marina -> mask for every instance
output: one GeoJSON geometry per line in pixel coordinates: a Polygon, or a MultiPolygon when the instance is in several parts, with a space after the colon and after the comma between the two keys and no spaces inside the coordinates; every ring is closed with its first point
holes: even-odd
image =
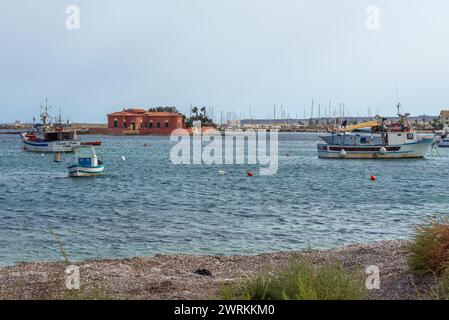
{"type": "MultiPolygon", "coordinates": [[[[449,300],[449,203],[446,189],[449,172],[449,92],[447,86],[449,43],[444,40],[449,29],[449,1],[437,0],[424,4],[407,0],[364,2],[247,0],[243,1],[140,1],[73,1],[3,1],[0,38],[2,43],[0,114],[0,300],[157,300],[144,303],[152,318],[259,318],[282,319],[309,305],[315,314],[327,309],[296,300],[449,300]]],[[[132,314],[120,304],[108,303],[107,310],[132,314]]],[[[345,318],[353,307],[343,303],[345,318]]]]}

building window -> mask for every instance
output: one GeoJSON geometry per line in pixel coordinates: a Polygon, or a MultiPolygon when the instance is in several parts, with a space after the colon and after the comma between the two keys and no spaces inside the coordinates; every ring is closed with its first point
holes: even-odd
{"type": "Polygon", "coordinates": [[[167,121],[165,121],[165,128],[169,128],[169,122],[167,121]]]}
{"type": "Polygon", "coordinates": [[[153,128],[153,123],[151,120],[148,124],[149,129],[150,128],[153,128]]]}
{"type": "Polygon", "coordinates": [[[118,121],[119,120],[115,119],[113,121],[113,126],[114,128],[118,128],[118,121]]]}
{"type": "Polygon", "coordinates": [[[161,126],[160,122],[157,122],[157,128],[160,128],[161,126]]]}

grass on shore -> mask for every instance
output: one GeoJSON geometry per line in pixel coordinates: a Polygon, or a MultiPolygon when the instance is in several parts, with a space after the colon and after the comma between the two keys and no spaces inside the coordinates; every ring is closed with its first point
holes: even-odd
{"type": "Polygon", "coordinates": [[[442,300],[449,300],[449,219],[441,219],[439,220],[432,220],[415,228],[415,232],[412,238],[413,241],[409,248],[409,255],[408,262],[411,270],[418,275],[432,274],[435,280],[435,289],[429,294],[433,299],[442,300]]]}
{"type": "Polygon", "coordinates": [[[341,263],[332,261],[327,262],[320,267],[315,267],[311,260],[304,259],[290,261],[286,267],[277,272],[267,272],[258,275],[242,283],[235,285],[223,285],[221,288],[221,299],[266,300],[359,300],[365,298],[366,291],[362,274],[347,272],[341,263]]]}
{"type": "Polygon", "coordinates": [[[409,265],[412,271],[419,275],[422,275],[430,272],[438,276],[442,274],[447,269],[449,261],[449,222],[446,218],[445,220],[432,220],[425,224],[416,227],[409,250],[409,265]]]}

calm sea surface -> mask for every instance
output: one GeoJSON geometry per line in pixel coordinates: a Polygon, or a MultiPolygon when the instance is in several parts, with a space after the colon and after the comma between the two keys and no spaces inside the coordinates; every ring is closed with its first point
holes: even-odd
{"type": "Polygon", "coordinates": [[[446,215],[449,211],[448,185],[449,167],[449,150],[439,149],[443,158],[429,154],[425,160],[319,160],[315,152],[319,134],[288,133],[280,134],[279,169],[275,176],[259,176],[257,166],[239,165],[208,166],[204,165],[174,166],[169,159],[171,145],[167,137],[133,137],[81,136],[83,140],[103,140],[103,146],[97,149],[106,166],[104,177],[68,179],[66,167],[73,159],[73,155],[63,155],[63,162],[56,164],[50,154],[44,155],[22,151],[19,135],[0,135],[0,265],[8,265],[24,261],[41,261],[63,259],[51,230],[58,234],[68,253],[70,259],[113,258],[154,255],[160,253],[249,254],[280,250],[294,250],[307,247],[324,248],[347,244],[408,237],[414,225],[433,215],[446,215]],[[257,174],[250,179],[245,175],[249,167],[257,174]],[[373,173],[379,180],[373,183],[369,178],[373,173]],[[218,170],[226,170],[226,176],[218,176],[218,170]]]}

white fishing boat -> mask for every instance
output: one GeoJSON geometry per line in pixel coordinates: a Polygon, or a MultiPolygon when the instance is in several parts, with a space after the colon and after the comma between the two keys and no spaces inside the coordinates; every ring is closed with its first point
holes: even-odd
{"type": "Polygon", "coordinates": [[[413,131],[407,119],[408,114],[403,115],[399,113],[400,104],[397,105],[398,109],[399,121],[387,123],[385,118],[378,117],[377,120],[351,126],[347,126],[344,122],[342,127],[325,136],[319,137],[326,143],[321,143],[317,146],[319,158],[361,159],[387,159],[410,158],[423,158],[432,146],[434,142],[433,137],[423,136],[419,136],[416,131],[413,131]]]}
{"type": "Polygon", "coordinates": [[[436,131],[435,134],[437,140],[436,144],[437,142],[438,147],[449,147],[449,127],[444,127],[444,129],[440,131],[436,131]]]}
{"type": "Polygon", "coordinates": [[[42,123],[35,126],[35,131],[26,133],[22,133],[22,137],[23,149],[27,151],[44,153],[45,152],[54,152],[58,153],[63,152],[73,152],[73,148],[88,145],[101,145],[100,141],[92,142],[85,142],[78,140],[76,130],[66,128],[59,120],[59,124],[53,124],[49,122],[50,117],[48,111],[47,101],[44,109],[41,113],[40,116],[42,123]]]}
{"type": "Polygon", "coordinates": [[[94,147],[90,146],[91,147],[78,147],[74,148],[75,156],[76,160],[73,164],[68,167],[70,177],[76,177],[97,176],[102,174],[104,170],[104,165],[102,161],[98,159],[94,147]]]}

